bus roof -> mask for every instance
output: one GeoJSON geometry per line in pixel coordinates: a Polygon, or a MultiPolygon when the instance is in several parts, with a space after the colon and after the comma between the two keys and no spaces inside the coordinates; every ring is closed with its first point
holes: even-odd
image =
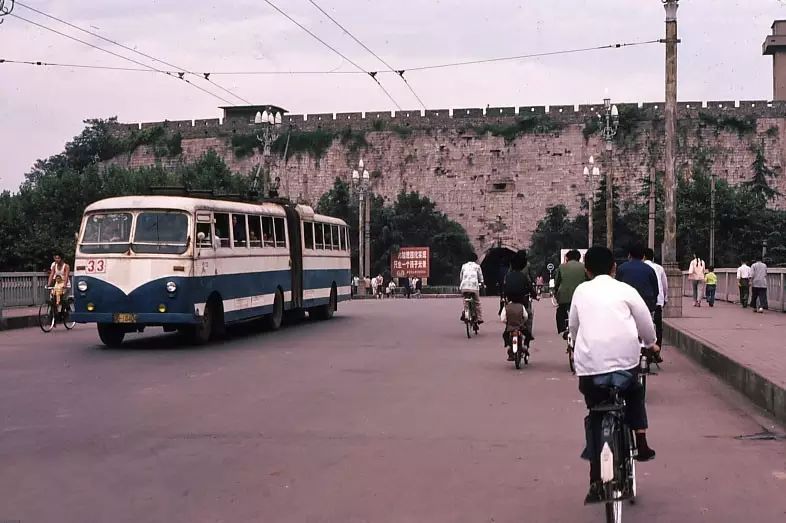
{"type": "MultiPolygon", "coordinates": [[[[284,208],[281,204],[272,202],[263,202],[257,203],[173,196],[144,195],[109,198],[92,203],[85,209],[85,213],[114,210],[158,209],[177,210],[192,212],[201,209],[248,214],[256,214],[260,213],[277,216],[285,216],[284,208]]],[[[302,219],[310,220],[339,225],[347,225],[342,219],[316,214],[311,207],[304,205],[297,205],[296,208],[302,219]]]]}

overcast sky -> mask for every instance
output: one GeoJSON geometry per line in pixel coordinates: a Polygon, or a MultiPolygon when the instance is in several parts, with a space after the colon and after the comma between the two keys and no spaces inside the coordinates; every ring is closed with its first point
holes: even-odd
{"type": "MultiPolygon", "coordinates": [[[[660,0],[317,0],[318,4],[397,70],[445,62],[553,51],[662,38],[664,14],[660,0]]],[[[22,0],[26,4],[192,71],[228,71],[357,70],[260,0],[83,0],[79,2],[22,0]]],[[[0,63],[0,143],[4,152],[0,168],[0,189],[16,189],[35,160],[61,151],[65,142],[80,132],[83,119],[117,116],[123,123],[217,117],[225,103],[179,81],[155,72],[127,72],[26,66],[0,63]]],[[[606,89],[614,101],[638,102],[663,100],[663,45],[655,45],[408,73],[409,82],[430,109],[446,108],[595,103],[602,99],[606,89]]],[[[761,56],[761,45],[774,19],[786,17],[786,7],[781,0],[682,0],[680,10],[679,100],[729,100],[772,98],[771,58],[761,56]]],[[[294,113],[394,110],[395,106],[366,75],[278,76],[214,76],[210,78],[255,104],[273,103],[294,113]]],[[[138,67],[10,16],[0,27],[0,59],[138,67]]],[[[368,71],[386,69],[362,49],[306,0],[273,0],[279,7],[368,71]]],[[[90,42],[123,53],[161,68],[166,68],[16,5],[14,13],[90,42]]],[[[404,110],[421,107],[404,84],[390,74],[378,76],[404,110]]],[[[230,96],[205,82],[195,81],[225,98],[230,96]]]]}

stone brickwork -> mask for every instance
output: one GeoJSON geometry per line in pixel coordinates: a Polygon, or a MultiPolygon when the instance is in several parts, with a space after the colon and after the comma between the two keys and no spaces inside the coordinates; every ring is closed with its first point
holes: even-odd
{"type": "MultiPolygon", "coordinates": [[[[610,167],[599,134],[584,134],[586,122],[603,110],[602,105],[566,106],[438,110],[297,115],[284,115],[281,133],[290,127],[302,131],[351,129],[364,134],[368,146],[344,146],[338,138],[320,159],[295,152],[285,165],[282,158],[273,156],[273,172],[281,178],[280,193],[299,201],[315,204],[321,195],[332,187],[336,176],[349,181],[352,168],[362,156],[372,176],[373,191],[391,202],[401,190],[416,191],[429,197],[451,218],[464,225],[480,257],[499,242],[511,248],[527,247],[536,225],[550,205],[564,204],[574,216],[590,190],[582,172],[589,155],[594,155],[603,173],[610,167]],[[507,127],[527,117],[546,119],[560,129],[544,133],[522,132],[508,141],[487,131],[490,126],[507,127]]],[[[753,146],[762,148],[769,166],[781,175],[786,155],[786,103],[759,101],[716,101],[708,102],[681,102],[678,107],[678,173],[688,174],[699,150],[713,158],[712,171],[735,184],[752,178],[753,146]],[[755,128],[742,128],[738,123],[752,121],[755,128]]],[[[652,170],[663,171],[663,103],[618,104],[623,120],[611,160],[616,185],[625,199],[635,197],[652,170]]],[[[252,173],[263,159],[257,150],[250,156],[236,159],[231,144],[232,135],[259,132],[260,126],[234,119],[222,123],[219,119],[199,120],[140,124],[142,129],[157,125],[182,135],[182,154],[173,158],[156,158],[152,146],[143,146],[108,163],[132,167],[153,165],[157,162],[169,167],[191,162],[213,148],[235,172],[252,173]]],[[[136,124],[116,124],[114,131],[120,136],[141,128],[136,124]]],[[[775,181],[778,189],[786,194],[786,177],[780,175],[775,181]]],[[[786,208],[786,201],[780,198],[775,205],[786,208]]]]}

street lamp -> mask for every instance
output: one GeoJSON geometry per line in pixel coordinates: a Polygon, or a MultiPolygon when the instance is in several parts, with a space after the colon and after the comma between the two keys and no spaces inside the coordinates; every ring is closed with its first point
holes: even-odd
{"type": "MultiPolygon", "coordinates": [[[[256,189],[263,163],[269,166],[272,144],[276,138],[281,126],[283,110],[276,107],[270,106],[260,111],[256,112],[253,123],[258,126],[261,125],[261,135],[257,133],[256,138],[261,144],[263,151],[263,161],[258,166],[252,185],[252,193],[256,193],[256,189]]],[[[268,195],[272,197],[278,197],[278,188],[280,177],[271,178],[271,186],[268,191],[268,195]]],[[[288,151],[289,139],[288,133],[284,154],[285,160],[288,151]]]]}
{"type": "Polygon", "coordinates": [[[9,14],[14,10],[15,0],[0,0],[0,24],[4,23],[2,17],[9,14]]]}
{"type": "Polygon", "coordinates": [[[359,230],[358,253],[358,269],[360,277],[371,276],[370,272],[371,266],[370,261],[371,257],[370,238],[370,206],[369,197],[371,186],[369,170],[365,169],[362,157],[358,163],[358,168],[352,170],[352,184],[358,194],[358,218],[359,230]]]}
{"type": "Polygon", "coordinates": [[[589,194],[588,229],[588,247],[593,247],[593,240],[594,222],[593,218],[594,206],[594,178],[600,176],[600,169],[595,164],[594,156],[590,156],[588,160],[589,166],[585,166],[583,170],[583,174],[589,181],[589,194]]]}
{"type": "Polygon", "coordinates": [[[664,185],[664,236],[662,246],[662,263],[667,275],[670,295],[664,311],[664,317],[682,317],[682,276],[677,263],[676,230],[676,157],[675,153],[677,89],[677,46],[679,42],[677,28],[677,12],[680,0],[661,0],[666,12],[666,37],[662,42],[666,44],[665,61],[665,145],[664,150],[665,162],[664,185]]]}
{"type": "Polygon", "coordinates": [[[619,124],[619,114],[617,106],[611,104],[610,98],[604,98],[605,113],[604,118],[604,125],[601,130],[601,134],[606,143],[606,151],[608,162],[606,176],[606,218],[607,240],[607,248],[613,251],[613,225],[614,221],[613,210],[613,179],[612,158],[613,140],[617,133],[619,124]]]}

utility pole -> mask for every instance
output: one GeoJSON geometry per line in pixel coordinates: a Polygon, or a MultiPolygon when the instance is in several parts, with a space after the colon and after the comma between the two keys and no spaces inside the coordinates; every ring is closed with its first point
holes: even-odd
{"type": "Polygon", "coordinates": [[[364,163],[361,158],[358,164],[358,169],[353,170],[352,175],[352,182],[358,193],[358,230],[359,234],[358,239],[358,268],[361,278],[367,276],[371,277],[371,270],[370,225],[371,207],[369,199],[371,184],[369,171],[364,168],[364,163]]]}
{"type": "Polygon", "coordinates": [[[589,199],[588,203],[589,207],[588,216],[588,248],[592,247],[594,243],[594,220],[593,216],[594,212],[594,198],[595,194],[594,183],[594,178],[600,176],[600,169],[595,165],[594,156],[590,156],[589,161],[588,159],[589,166],[585,166],[583,172],[585,176],[589,178],[589,199]]]}
{"type": "Polygon", "coordinates": [[[656,208],[656,182],[655,169],[651,168],[650,175],[649,199],[648,220],[648,248],[655,250],[656,208]]]}
{"type": "Polygon", "coordinates": [[[716,175],[713,171],[711,175],[711,212],[710,245],[710,254],[709,256],[710,266],[715,267],[715,231],[716,199],[716,175]]]}
{"type": "Polygon", "coordinates": [[[664,203],[665,223],[662,250],[662,262],[667,275],[669,290],[668,302],[664,310],[664,317],[682,317],[682,274],[677,263],[676,232],[676,153],[675,149],[676,129],[677,73],[677,11],[680,0],[662,0],[666,13],[666,37],[664,41],[666,46],[665,97],[665,173],[664,186],[665,192],[664,203]]]}

